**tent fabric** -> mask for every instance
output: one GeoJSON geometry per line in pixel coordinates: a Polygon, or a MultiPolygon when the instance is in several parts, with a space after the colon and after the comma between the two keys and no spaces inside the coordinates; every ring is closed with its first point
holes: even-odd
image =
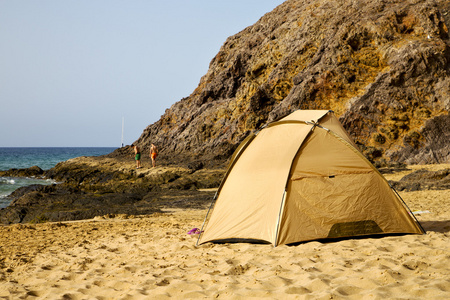
{"type": "Polygon", "coordinates": [[[242,240],[266,241],[274,245],[287,244],[318,239],[389,233],[423,233],[422,227],[411,217],[407,209],[382,176],[357,148],[338,120],[331,111],[312,111],[298,110],[286,117],[271,124],[241,144],[233,156],[227,174],[218,191],[214,206],[199,238],[199,244],[211,241],[242,240]]]}

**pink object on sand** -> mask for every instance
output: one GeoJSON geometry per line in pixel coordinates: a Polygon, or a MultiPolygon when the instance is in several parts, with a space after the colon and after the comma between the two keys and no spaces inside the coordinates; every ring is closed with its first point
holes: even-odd
{"type": "Polygon", "coordinates": [[[187,234],[191,235],[194,234],[201,234],[199,233],[204,232],[199,230],[201,229],[197,228],[194,228],[190,230],[187,234]]]}

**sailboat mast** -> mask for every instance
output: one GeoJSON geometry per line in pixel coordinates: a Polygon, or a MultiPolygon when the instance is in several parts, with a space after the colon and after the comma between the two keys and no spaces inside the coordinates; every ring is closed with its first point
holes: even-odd
{"type": "Polygon", "coordinates": [[[124,145],[124,117],[122,117],[122,131],[121,144],[123,148],[124,145]]]}

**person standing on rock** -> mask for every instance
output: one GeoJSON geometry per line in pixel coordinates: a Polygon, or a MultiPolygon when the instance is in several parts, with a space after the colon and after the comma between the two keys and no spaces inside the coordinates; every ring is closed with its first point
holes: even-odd
{"type": "Polygon", "coordinates": [[[153,144],[151,144],[150,152],[150,156],[152,160],[152,166],[155,167],[156,167],[156,158],[158,155],[158,148],[153,144]]]}
{"type": "Polygon", "coordinates": [[[140,149],[137,145],[133,145],[135,155],[136,167],[137,169],[141,168],[141,161],[140,163],[141,156],[140,149]]]}

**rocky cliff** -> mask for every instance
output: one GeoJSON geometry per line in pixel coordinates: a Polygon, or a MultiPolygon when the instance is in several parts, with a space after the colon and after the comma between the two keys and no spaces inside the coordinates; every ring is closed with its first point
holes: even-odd
{"type": "MultiPolygon", "coordinates": [[[[368,158],[379,163],[390,161],[412,164],[449,162],[450,156],[450,42],[449,37],[450,17],[450,2],[446,0],[341,0],[337,1],[319,0],[288,0],[251,26],[228,38],[210,64],[209,69],[191,95],[173,104],[157,122],[147,127],[136,142],[147,152],[151,142],[160,145],[163,160],[226,160],[237,146],[248,134],[265,124],[297,109],[332,109],[368,158]]],[[[123,148],[114,154],[120,155],[123,148]]]]}

